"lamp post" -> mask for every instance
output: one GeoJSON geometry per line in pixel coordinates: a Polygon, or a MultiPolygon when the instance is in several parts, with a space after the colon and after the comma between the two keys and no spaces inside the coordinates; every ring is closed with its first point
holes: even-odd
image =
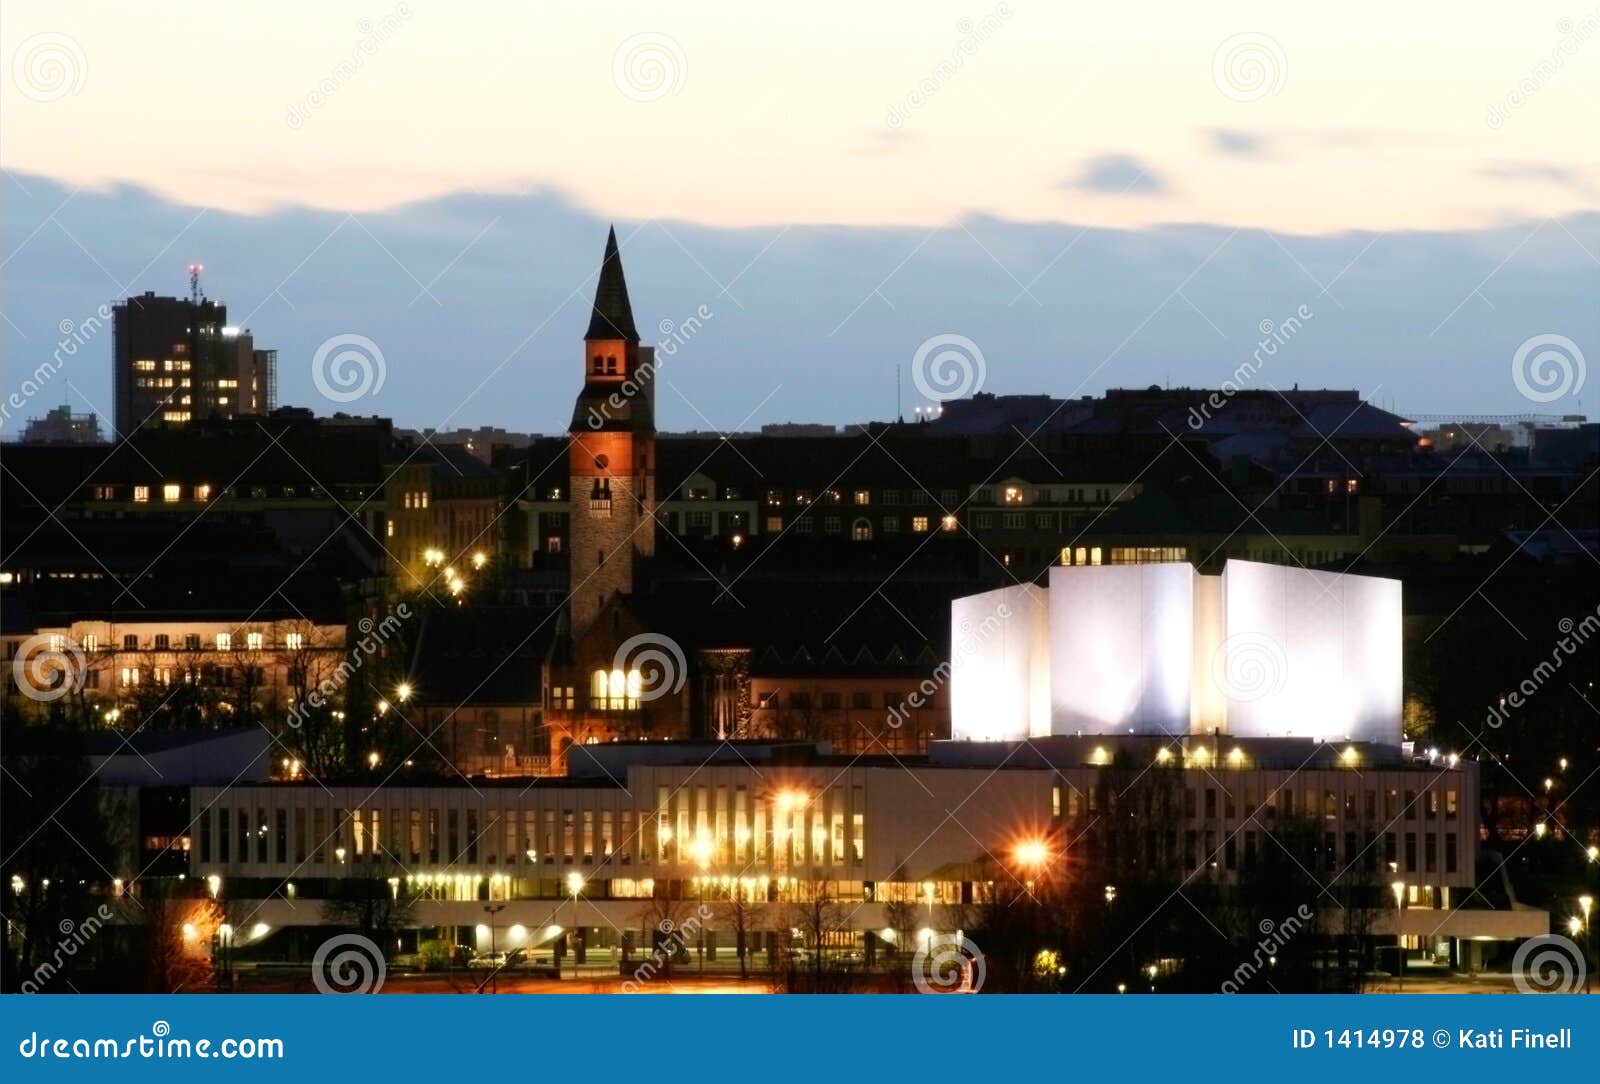
{"type": "Polygon", "coordinates": [[[483,993],[492,980],[494,984],[494,993],[498,990],[497,979],[499,968],[494,959],[496,950],[494,916],[504,909],[505,904],[486,904],[483,909],[490,920],[488,924],[490,936],[490,960],[491,972],[479,986],[478,992],[483,993]]]}
{"type": "Polygon", "coordinates": [[[566,885],[572,897],[573,903],[573,924],[572,928],[574,937],[573,949],[575,970],[579,962],[578,957],[578,943],[582,940],[582,935],[579,920],[578,904],[579,896],[585,885],[584,879],[581,874],[574,871],[567,873],[566,885]]]}
{"type": "MultiPolygon", "coordinates": [[[[1586,894],[1579,896],[1577,902],[1582,913],[1585,957],[1587,962],[1592,956],[1592,931],[1591,912],[1594,901],[1592,896],[1586,894]]],[[[1586,993],[1590,992],[1591,976],[1593,968],[1586,963],[1584,988],[1586,993]]]]}
{"type": "Polygon", "coordinates": [[[1397,982],[1400,990],[1403,991],[1403,986],[1405,963],[1405,955],[1404,936],[1402,930],[1402,921],[1405,885],[1403,881],[1397,879],[1390,886],[1395,898],[1396,908],[1397,968],[1397,982]]]}

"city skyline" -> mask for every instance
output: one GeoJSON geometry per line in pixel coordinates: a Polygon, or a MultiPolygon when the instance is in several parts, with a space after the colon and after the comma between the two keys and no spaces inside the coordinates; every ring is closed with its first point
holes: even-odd
{"type": "MultiPolygon", "coordinates": [[[[1138,10],[991,0],[978,7],[745,9],[724,1],[601,10],[384,0],[369,9],[169,4],[129,13],[75,0],[0,15],[1,186],[0,715],[4,785],[0,983],[7,992],[150,995],[492,993],[1390,994],[1479,993],[1592,992],[1599,871],[1600,438],[1588,361],[1600,355],[1600,194],[1579,67],[1600,43],[1600,12],[1538,3],[1520,16],[1434,4],[1286,11],[1249,1],[1138,10]]],[[[1340,1039],[1315,1013],[1269,1044],[1298,1051],[1501,1049],[1454,1000],[1340,1039]]],[[[302,1053],[295,1012],[243,1002],[253,1033],[214,1036],[226,1058],[302,1053]]],[[[1510,1011],[1511,1047],[1571,1051],[1567,1009],[1523,1001],[1510,1011]]],[[[150,1015],[157,1057],[200,1055],[192,1014],[150,1015]]],[[[19,1054],[65,1057],[61,1025],[26,1012],[19,1054]]],[[[73,1056],[128,1056],[85,1036],[73,1056]]]]}
{"type": "MultiPolygon", "coordinates": [[[[1245,367],[1255,388],[1351,387],[1404,414],[1593,414],[1583,361],[1600,339],[1600,312],[1587,302],[1600,245],[1600,214],[1461,233],[1360,233],[1324,238],[1199,226],[1132,230],[971,220],[936,230],[794,227],[725,230],[646,220],[618,222],[619,240],[643,292],[640,325],[646,342],[676,341],[663,369],[662,428],[725,431],[791,421],[844,424],[893,419],[897,396],[904,417],[927,402],[910,379],[917,348],[946,332],[970,338],[985,355],[984,390],[1002,394],[1096,395],[1111,387],[1218,387],[1245,367]],[[1551,333],[1569,340],[1578,363],[1525,395],[1515,380],[1521,344],[1551,333]],[[1261,329],[1305,308],[1302,330],[1260,365],[1261,329]],[[841,381],[861,390],[845,399],[830,391],[841,381]]],[[[560,432],[565,408],[542,393],[581,327],[595,271],[589,254],[608,226],[554,194],[459,196],[390,216],[288,212],[256,218],[167,203],[127,186],[104,195],[10,173],[6,299],[4,391],[10,394],[68,338],[59,330],[133,294],[186,295],[188,262],[204,263],[203,288],[262,344],[280,350],[278,401],[315,410],[382,414],[414,429],[493,425],[514,431],[560,432]],[[386,362],[382,388],[331,400],[316,387],[314,358],[322,342],[351,333],[373,340],[386,362]],[[453,378],[440,395],[439,371],[453,378]]],[[[89,341],[68,351],[45,401],[110,417],[109,341],[89,341]]],[[[21,427],[15,410],[5,420],[8,437],[21,427]]]]}

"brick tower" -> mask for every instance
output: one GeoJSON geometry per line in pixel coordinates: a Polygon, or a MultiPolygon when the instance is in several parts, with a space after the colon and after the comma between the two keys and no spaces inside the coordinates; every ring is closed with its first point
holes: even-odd
{"type": "Polygon", "coordinates": [[[583,633],[614,594],[631,595],[642,563],[654,554],[655,498],[654,350],[640,346],[614,229],[609,232],[589,326],[584,339],[584,381],[570,426],[570,628],[574,637],[583,633]]]}

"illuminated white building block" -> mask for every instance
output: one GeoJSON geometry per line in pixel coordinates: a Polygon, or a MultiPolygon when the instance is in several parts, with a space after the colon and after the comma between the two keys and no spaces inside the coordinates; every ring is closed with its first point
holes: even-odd
{"type": "Polygon", "coordinates": [[[1051,567],[1049,576],[1051,727],[1054,734],[1100,734],[1136,732],[1188,733],[1194,633],[1192,565],[1180,563],[1090,567],[1051,567]]]}
{"type": "Polygon", "coordinates": [[[1402,631],[1401,584],[1394,580],[1231,560],[1223,571],[1224,638],[1214,649],[1207,667],[1226,705],[1226,731],[1240,736],[1300,736],[1332,741],[1346,739],[1399,744],[1402,701],[1402,631]]]}
{"type": "Polygon", "coordinates": [[[1026,584],[956,600],[952,605],[952,735],[959,740],[1011,740],[1048,735],[1228,733],[1248,737],[1301,737],[1400,744],[1401,736],[1401,589],[1399,581],[1229,560],[1221,577],[1200,576],[1187,563],[1052,567],[1048,591],[1026,584]]]}
{"type": "Polygon", "coordinates": [[[1029,583],[953,600],[952,605],[950,692],[952,737],[959,740],[989,741],[1014,740],[1050,734],[1049,696],[1050,682],[1046,591],[1029,583]]]}

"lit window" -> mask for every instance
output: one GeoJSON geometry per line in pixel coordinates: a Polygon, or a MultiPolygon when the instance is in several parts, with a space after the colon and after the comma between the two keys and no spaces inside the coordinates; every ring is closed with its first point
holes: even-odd
{"type": "Polygon", "coordinates": [[[209,501],[211,494],[211,486],[208,484],[200,484],[195,487],[194,494],[196,500],[203,501],[209,501]]]}
{"type": "Polygon", "coordinates": [[[395,534],[395,522],[391,519],[386,521],[386,536],[392,538],[395,534]]]}
{"type": "Polygon", "coordinates": [[[87,653],[92,653],[98,649],[98,639],[96,635],[92,634],[86,634],[82,640],[82,649],[87,653]]]}
{"type": "Polygon", "coordinates": [[[597,709],[614,711],[638,709],[642,690],[642,674],[636,669],[625,672],[620,669],[605,670],[601,669],[593,672],[591,691],[592,706],[597,709]]]}
{"type": "Polygon", "coordinates": [[[851,535],[852,539],[858,542],[871,540],[873,535],[872,528],[869,522],[865,519],[857,519],[852,523],[851,535]]]}
{"type": "Polygon", "coordinates": [[[304,637],[303,633],[297,632],[290,632],[286,634],[285,643],[286,648],[291,651],[303,649],[304,644],[304,637]]]}
{"type": "Polygon", "coordinates": [[[215,643],[217,651],[231,651],[231,634],[226,632],[218,632],[215,637],[215,643]]]}
{"type": "Polygon", "coordinates": [[[943,530],[949,532],[954,532],[958,526],[957,518],[953,515],[945,515],[942,519],[941,525],[943,530]]]}
{"type": "Polygon", "coordinates": [[[853,503],[859,506],[864,506],[870,504],[870,493],[866,490],[856,490],[853,494],[853,503]]]}
{"type": "Polygon", "coordinates": [[[135,486],[133,490],[133,500],[136,502],[148,502],[150,491],[148,486],[135,486]]]}
{"type": "Polygon", "coordinates": [[[765,518],[765,530],[770,534],[774,534],[781,533],[783,526],[783,520],[781,516],[770,516],[765,518]]]}
{"type": "Polygon", "coordinates": [[[264,637],[262,633],[258,632],[248,632],[246,639],[246,645],[248,650],[257,651],[262,649],[264,645],[264,637]]]}
{"type": "Polygon", "coordinates": [[[929,528],[929,518],[926,516],[913,516],[911,522],[911,526],[913,533],[926,533],[929,528]]]}
{"type": "Polygon", "coordinates": [[[1004,504],[1019,504],[1024,502],[1024,493],[1021,487],[1015,486],[1005,486],[1003,493],[1004,504]]]}
{"type": "Polygon", "coordinates": [[[181,486],[177,484],[169,483],[163,486],[163,500],[168,503],[177,502],[181,496],[181,486]]]}
{"type": "Polygon", "coordinates": [[[121,669],[121,685],[125,687],[134,687],[138,685],[140,680],[139,668],[135,667],[125,667],[121,669]]]}

